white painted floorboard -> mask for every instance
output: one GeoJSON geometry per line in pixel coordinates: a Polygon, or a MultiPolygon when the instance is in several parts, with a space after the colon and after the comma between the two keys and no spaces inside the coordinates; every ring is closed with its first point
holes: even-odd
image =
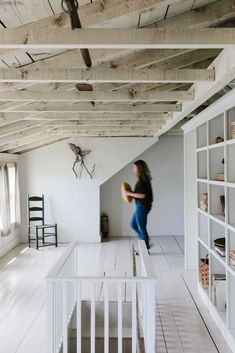
{"type": "MultiPolygon", "coordinates": [[[[150,239],[152,244],[151,257],[157,276],[157,307],[156,311],[157,321],[156,333],[157,339],[157,353],[231,353],[218,330],[197,295],[195,272],[184,272],[183,237],[154,237],[150,239]],[[203,321],[200,312],[203,316],[203,321]]],[[[46,353],[46,320],[45,303],[46,297],[45,276],[64,250],[65,246],[57,248],[47,248],[39,250],[29,249],[24,245],[20,245],[0,260],[0,353],[46,353]]],[[[136,238],[112,238],[107,242],[100,244],[80,244],[78,252],[78,264],[79,274],[97,274],[106,276],[119,275],[130,275],[132,270],[130,251],[132,244],[136,244],[136,238]]],[[[129,292],[127,287],[123,291],[123,299],[128,300],[129,292]]],[[[103,295],[102,287],[96,293],[97,298],[102,299],[103,295]]],[[[137,256],[137,266],[139,261],[137,256]]]]}

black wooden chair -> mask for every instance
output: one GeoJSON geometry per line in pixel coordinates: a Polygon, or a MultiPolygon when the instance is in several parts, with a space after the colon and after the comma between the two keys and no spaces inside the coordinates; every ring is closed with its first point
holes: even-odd
{"type": "Polygon", "coordinates": [[[44,195],[40,196],[28,196],[28,237],[29,247],[31,247],[31,242],[36,243],[36,249],[39,249],[40,247],[53,246],[58,246],[57,229],[57,224],[45,224],[44,213],[44,195]],[[53,238],[53,240],[47,241],[47,238],[53,238]]]}

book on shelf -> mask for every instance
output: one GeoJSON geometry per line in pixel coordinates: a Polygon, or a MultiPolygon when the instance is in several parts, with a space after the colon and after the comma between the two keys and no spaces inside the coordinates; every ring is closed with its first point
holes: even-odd
{"type": "Polygon", "coordinates": [[[224,181],[225,180],[224,177],[224,173],[218,173],[216,177],[216,180],[219,181],[224,181]]]}
{"type": "Polygon", "coordinates": [[[235,260],[231,258],[230,259],[230,264],[233,266],[235,266],[235,260]]]}
{"type": "Polygon", "coordinates": [[[219,312],[222,312],[226,310],[226,278],[225,274],[213,274],[212,277],[212,296],[213,302],[219,312]]]}
{"type": "Polygon", "coordinates": [[[235,265],[235,249],[231,249],[233,250],[230,250],[230,262],[234,267],[235,265]]]}
{"type": "Polygon", "coordinates": [[[216,246],[215,245],[215,249],[218,254],[219,252],[219,256],[220,255],[223,257],[225,257],[226,252],[225,254],[225,248],[220,247],[216,246]]]}
{"type": "Polygon", "coordinates": [[[235,258],[235,249],[231,249],[230,252],[230,258],[231,256],[234,260],[235,258]]]}
{"type": "Polygon", "coordinates": [[[235,122],[231,122],[231,138],[234,139],[235,139],[235,122]]]}

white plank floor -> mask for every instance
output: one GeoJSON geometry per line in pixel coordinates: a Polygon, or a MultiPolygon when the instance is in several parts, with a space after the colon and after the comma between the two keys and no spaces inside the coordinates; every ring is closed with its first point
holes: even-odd
{"type": "MultiPolygon", "coordinates": [[[[230,353],[230,351],[198,297],[196,291],[195,272],[185,273],[183,269],[184,258],[182,237],[152,237],[151,257],[157,276],[157,326],[156,330],[157,342],[157,353],[230,353]]],[[[65,245],[58,248],[48,248],[38,251],[20,245],[0,260],[0,353],[46,353],[46,321],[45,302],[46,298],[45,277],[50,268],[64,251],[65,245]]],[[[79,260],[78,265],[80,274],[101,274],[106,276],[117,275],[130,275],[132,268],[130,254],[131,244],[136,242],[134,238],[113,238],[108,242],[97,244],[80,244],[79,249],[79,260]]],[[[125,298],[128,299],[128,290],[125,290],[125,298]]],[[[102,299],[102,287],[98,293],[102,299]]]]}

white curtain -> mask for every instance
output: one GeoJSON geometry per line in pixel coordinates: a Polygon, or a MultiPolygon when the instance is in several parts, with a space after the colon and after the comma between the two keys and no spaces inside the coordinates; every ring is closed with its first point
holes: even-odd
{"type": "Polygon", "coordinates": [[[9,235],[14,228],[20,224],[20,212],[19,189],[18,172],[18,168],[16,163],[11,163],[1,162],[0,165],[0,231],[1,236],[5,236],[9,235]]]}
{"type": "Polygon", "coordinates": [[[19,178],[18,167],[16,163],[15,165],[15,198],[15,226],[19,226],[20,224],[20,199],[19,182],[19,178]]]}

